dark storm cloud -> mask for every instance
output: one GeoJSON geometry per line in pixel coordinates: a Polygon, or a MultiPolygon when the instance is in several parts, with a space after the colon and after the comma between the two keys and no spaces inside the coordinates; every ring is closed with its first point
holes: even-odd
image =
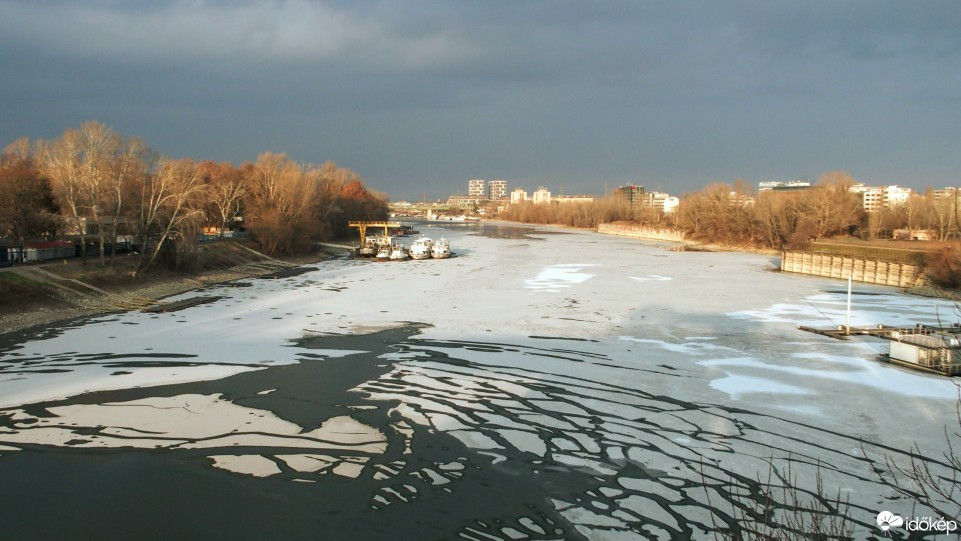
{"type": "Polygon", "coordinates": [[[6,136],[52,137],[85,119],[100,119],[125,133],[139,135],[167,154],[242,161],[264,150],[286,151],[303,162],[333,159],[359,171],[369,182],[398,198],[463,191],[467,179],[500,177],[529,188],[542,183],[572,191],[598,192],[605,184],[635,181],[679,192],[716,180],[811,176],[840,167],[865,180],[913,185],[958,183],[961,85],[961,12],[953,2],[910,4],[894,2],[427,2],[317,2],[305,0],[125,2],[36,2],[0,0],[0,68],[6,76],[0,92],[4,107],[0,128],[6,136]]]}

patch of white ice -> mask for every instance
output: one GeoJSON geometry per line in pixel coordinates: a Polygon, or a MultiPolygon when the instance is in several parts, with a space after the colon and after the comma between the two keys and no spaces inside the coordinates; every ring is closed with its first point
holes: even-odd
{"type": "MultiPolygon", "coordinates": [[[[910,372],[893,365],[887,365],[875,360],[826,354],[814,352],[793,353],[791,357],[807,360],[814,360],[844,366],[845,370],[829,370],[791,365],[768,363],[753,358],[745,357],[709,360],[698,363],[705,366],[741,368],[758,368],[789,375],[840,381],[857,385],[868,386],[903,395],[956,401],[958,391],[953,381],[948,377],[910,372]],[[852,371],[852,366],[860,368],[852,371]]],[[[730,377],[731,371],[725,370],[730,377]]]]}
{"type": "Polygon", "coordinates": [[[793,394],[801,395],[806,394],[811,394],[811,391],[798,387],[763,378],[733,374],[729,374],[722,378],[711,381],[710,386],[727,394],[736,399],[745,394],[760,393],[793,394]]]}
{"type": "Polygon", "coordinates": [[[568,288],[572,285],[581,283],[587,281],[595,275],[581,272],[579,272],[585,268],[597,266],[593,264],[562,264],[548,267],[542,270],[535,278],[531,279],[525,280],[525,288],[529,289],[556,292],[561,288],[568,288]]]}
{"type": "Polygon", "coordinates": [[[509,443],[520,451],[534,454],[540,456],[546,455],[547,447],[543,440],[535,433],[528,431],[501,429],[496,431],[509,443]]]}
{"type": "Polygon", "coordinates": [[[275,462],[265,457],[258,455],[213,455],[209,457],[214,461],[213,466],[222,469],[236,473],[244,474],[259,477],[266,477],[281,473],[280,469],[275,462]]]}
{"type": "Polygon", "coordinates": [[[716,351],[720,350],[740,353],[738,350],[724,346],[720,346],[709,343],[705,343],[707,339],[699,338],[687,343],[674,343],[658,340],[637,338],[625,336],[621,336],[620,340],[641,344],[651,344],[659,347],[665,350],[677,353],[682,353],[691,355],[702,354],[709,351],[716,351]]]}
{"type": "Polygon", "coordinates": [[[657,275],[651,274],[653,275],[649,275],[638,277],[633,277],[635,276],[629,277],[633,280],[641,282],[650,281],[669,281],[673,279],[672,277],[657,275]]]}
{"type": "Polygon", "coordinates": [[[222,399],[219,394],[209,395],[186,394],[172,397],[155,397],[125,402],[60,406],[47,409],[53,416],[21,418],[15,426],[16,430],[0,430],[0,441],[65,446],[70,440],[85,439],[85,443],[75,443],[74,447],[211,448],[231,445],[246,446],[267,446],[346,450],[382,454],[386,448],[386,437],[378,430],[347,416],[330,418],[317,429],[305,433],[299,425],[280,418],[270,411],[244,407],[222,399]],[[83,436],[84,428],[102,428],[97,435],[83,436]]]}

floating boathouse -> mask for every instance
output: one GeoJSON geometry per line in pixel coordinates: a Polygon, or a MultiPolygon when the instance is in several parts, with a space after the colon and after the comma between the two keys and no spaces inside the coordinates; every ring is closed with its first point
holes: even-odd
{"type": "Polygon", "coordinates": [[[950,376],[961,375],[961,326],[937,327],[918,324],[911,327],[895,327],[880,325],[873,327],[850,327],[846,325],[839,325],[835,328],[828,329],[799,326],[800,330],[844,340],[853,335],[871,336],[889,341],[889,351],[886,357],[892,362],[906,366],[950,376]]]}
{"type": "Polygon", "coordinates": [[[923,334],[895,332],[890,334],[890,348],[889,357],[891,361],[914,367],[930,370],[951,376],[961,374],[961,341],[958,334],[941,331],[934,331],[929,334],[923,334]]]}

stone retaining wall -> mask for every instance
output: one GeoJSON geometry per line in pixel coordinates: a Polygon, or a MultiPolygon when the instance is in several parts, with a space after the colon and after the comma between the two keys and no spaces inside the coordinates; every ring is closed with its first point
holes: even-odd
{"type": "Polygon", "coordinates": [[[846,279],[850,275],[854,281],[901,287],[911,287],[927,285],[927,280],[922,266],[912,264],[863,259],[825,254],[786,251],[782,253],[781,271],[827,277],[846,279]]]}
{"type": "Polygon", "coordinates": [[[633,238],[651,240],[660,240],[681,242],[685,240],[682,232],[676,230],[663,228],[655,228],[637,225],[615,224],[599,224],[597,230],[601,233],[633,238]]]}

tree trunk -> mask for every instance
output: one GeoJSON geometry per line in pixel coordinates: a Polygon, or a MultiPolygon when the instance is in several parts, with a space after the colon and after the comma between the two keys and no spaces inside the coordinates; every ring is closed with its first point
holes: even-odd
{"type": "Polygon", "coordinates": [[[86,238],[85,224],[83,224],[81,217],[76,217],[77,228],[80,237],[81,247],[81,259],[82,265],[86,265],[87,261],[86,238]]]}
{"type": "Polygon", "coordinates": [[[98,223],[99,254],[100,263],[101,267],[106,265],[105,252],[105,237],[102,230],[102,226],[98,223]]]}
{"type": "Polygon", "coordinates": [[[110,264],[113,265],[115,258],[116,253],[117,237],[117,224],[118,218],[114,216],[114,220],[111,229],[110,237],[111,241],[110,260],[110,264]]]}

